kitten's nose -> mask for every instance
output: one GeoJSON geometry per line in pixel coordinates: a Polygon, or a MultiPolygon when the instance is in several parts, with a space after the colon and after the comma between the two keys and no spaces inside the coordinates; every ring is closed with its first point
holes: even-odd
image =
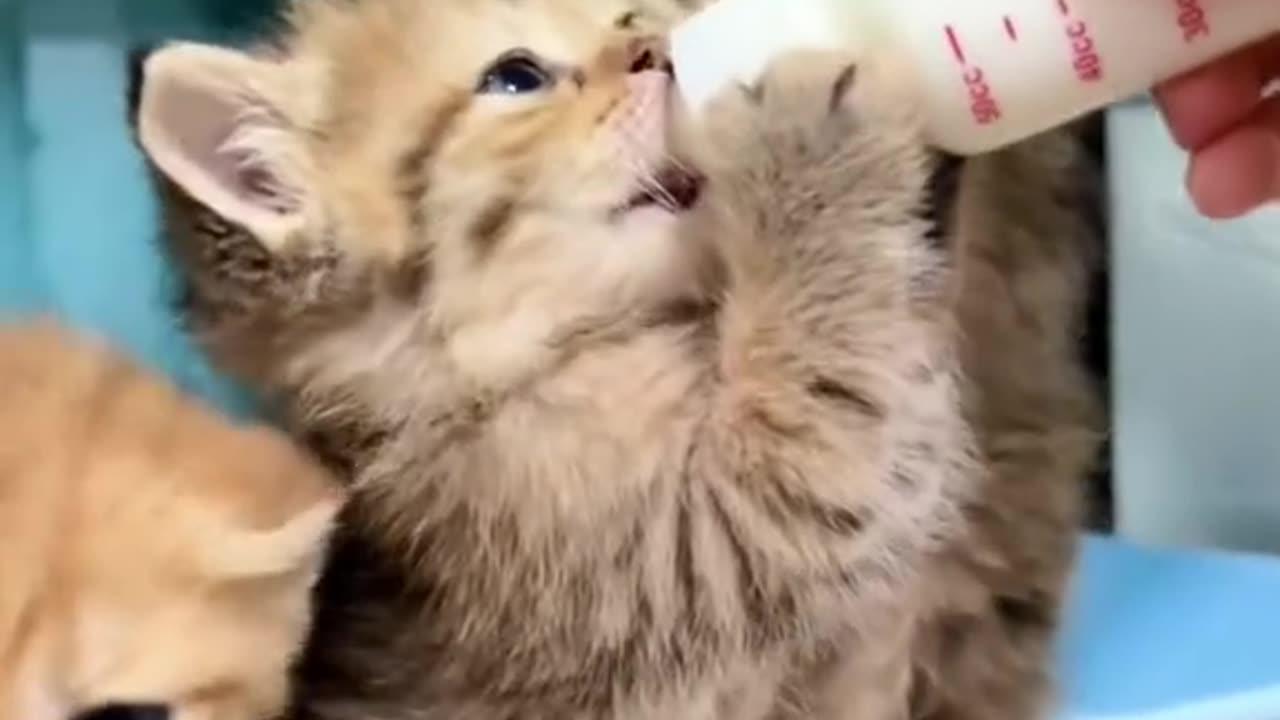
{"type": "Polygon", "coordinates": [[[635,74],[646,72],[661,72],[670,75],[674,75],[674,67],[671,60],[666,39],[660,36],[654,35],[634,38],[628,41],[627,49],[628,65],[628,73],[635,74]]]}

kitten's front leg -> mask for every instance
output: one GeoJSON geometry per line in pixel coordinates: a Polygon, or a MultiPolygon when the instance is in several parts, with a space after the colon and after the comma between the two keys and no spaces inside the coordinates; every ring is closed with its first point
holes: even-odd
{"type": "Polygon", "coordinates": [[[842,421],[851,415],[881,427],[893,411],[897,394],[920,383],[921,368],[905,372],[904,362],[937,337],[944,281],[943,260],[926,240],[925,193],[931,158],[921,138],[912,102],[895,94],[882,72],[862,68],[833,53],[795,54],[776,63],[757,86],[730,91],[709,109],[710,175],[712,180],[704,231],[714,237],[727,268],[728,282],[723,318],[725,378],[755,395],[757,380],[799,391],[819,409],[818,417],[842,421]]]}
{"type": "Polygon", "coordinates": [[[973,479],[968,440],[955,398],[949,325],[940,301],[947,276],[929,244],[920,218],[929,161],[908,103],[879,92],[876,78],[865,78],[858,67],[835,55],[796,55],[775,65],[758,87],[731,91],[709,110],[711,189],[701,230],[712,235],[727,268],[727,282],[719,329],[718,386],[694,466],[707,481],[703,502],[723,533],[738,575],[745,613],[760,638],[827,639],[850,628],[868,641],[861,665],[874,669],[885,683],[865,678],[867,691],[904,696],[903,677],[905,642],[896,630],[913,611],[913,578],[928,546],[951,538],[954,504],[973,479]]]}

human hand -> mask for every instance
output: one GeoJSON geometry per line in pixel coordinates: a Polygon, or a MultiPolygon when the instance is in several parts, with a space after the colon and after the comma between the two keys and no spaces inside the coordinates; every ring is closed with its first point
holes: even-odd
{"type": "Polygon", "coordinates": [[[1187,179],[1188,188],[1200,211],[1208,217],[1221,219],[1241,216],[1268,202],[1280,201],[1280,96],[1264,100],[1263,89],[1280,78],[1280,35],[1269,40],[1170,81],[1156,89],[1157,98],[1175,139],[1192,157],[1187,179]]]}

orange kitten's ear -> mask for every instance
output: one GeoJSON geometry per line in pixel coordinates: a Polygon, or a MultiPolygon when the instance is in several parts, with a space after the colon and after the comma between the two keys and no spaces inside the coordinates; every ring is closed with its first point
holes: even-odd
{"type": "Polygon", "coordinates": [[[142,62],[137,80],[135,122],[140,146],[161,173],[195,199],[230,221],[245,227],[270,249],[278,248],[303,226],[306,212],[308,168],[297,132],[279,98],[285,94],[278,85],[281,66],[237,51],[198,44],[168,45],[149,54],[142,62]]]}
{"type": "Polygon", "coordinates": [[[302,570],[317,569],[326,550],[340,506],[335,493],[333,498],[326,499],[301,512],[279,527],[273,529],[256,531],[237,529],[228,534],[221,534],[210,542],[202,543],[199,550],[203,569],[214,577],[233,579],[249,579],[282,575],[302,570]]]}

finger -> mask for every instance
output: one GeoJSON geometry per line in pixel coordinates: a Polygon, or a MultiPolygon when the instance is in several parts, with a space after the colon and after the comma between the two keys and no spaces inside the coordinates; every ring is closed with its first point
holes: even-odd
{"type": "Polygon", "coordinates": [[[1199,210],[1209,218],[1224,219],[1241,216],[1270,201],[1280,199],[1280,101],[1272,100],[1256,113],[1250,122],[1212,142],[1193,156],[1188,178],[1188,188],[1199,210]]]}
{"type": "Polygon", "coordinates": [[[1264,87],[1280,73],[1280,38],[1236,53],[1224,59],[1164,83],[1156,92],[1157,101],[1166,117],[1175,140],[1184,149],[1202,148],[1250,116],[1256,109],[1264,87]]]}

